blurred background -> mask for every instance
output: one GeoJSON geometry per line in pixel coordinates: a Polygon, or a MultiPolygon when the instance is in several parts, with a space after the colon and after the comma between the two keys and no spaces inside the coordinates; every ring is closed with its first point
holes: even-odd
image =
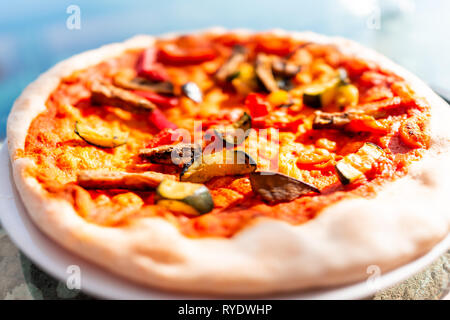
{"type": "Polygon", "coordinates": [[[0,138],[5,138],[6,120],[11,106],[22,90],[41,73],[60,61],[74,54],[112,42],[121,41],[138,33],[160,34],[172,31],[185,31],[215,26],[223,26],[229,28],[248,28],[256,30],[279,28],[290,30],[310,30],[328,35],[337,35],[351,38],[377,50],[420,76],[431,85],[443,88],[450,88],[450,43],[448,39],[450,31],[450,21],[445,14],[450,12],[450,0],[318,0],[312,1],[290,0],[166,0],[162,1],[148,0],[137,0],[117,1],[107,0],[87,1],[15,0],[0,2],[0,138]]]}

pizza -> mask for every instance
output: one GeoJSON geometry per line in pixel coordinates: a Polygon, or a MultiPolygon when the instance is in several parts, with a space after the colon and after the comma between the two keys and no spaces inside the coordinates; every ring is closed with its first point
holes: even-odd
{"type": "Polygon", "coordinates": [[[167,35],[162,37],[140,36],[77,55],[58,64],[29,85],[15,103],[8,120],[8,142],[15,182],[21,197],[33,221],[47,235],[66,249],[132,281],[158,288],[194,293],[223,294],[263,294],[340,285],[366,279],[368,267],[375,265],[384,273],[423,255],[448,234],[450,223],[448,188],[449,178],[450,115],[448,105],[415,76],[374,51],[346,39],[278,30],[257,33],[241,30],[212,29],[196,33],[167,35]]]}

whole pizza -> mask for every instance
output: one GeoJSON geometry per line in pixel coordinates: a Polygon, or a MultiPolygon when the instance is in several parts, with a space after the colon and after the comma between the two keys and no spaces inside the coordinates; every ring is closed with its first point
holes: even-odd
{"type": "Polygon", "coordinates": [[[449,176],[450,108],[419,79],[386,58],[352,41],[309,33],[273,31],[259,33],[214,29],[196,33],[159,37],[141,36],[80,54],[58,64],[29,85],[15,103],[8,120],[8,142],[15,182],[31,218],[42,231],[65,248],[115,273],[137,282],[159,288],[195,293],[236,294],[260,294],[339,285],[366,279],[371,266],[388,271],[423,255],[448,234],[450,225],[449,176]]]}

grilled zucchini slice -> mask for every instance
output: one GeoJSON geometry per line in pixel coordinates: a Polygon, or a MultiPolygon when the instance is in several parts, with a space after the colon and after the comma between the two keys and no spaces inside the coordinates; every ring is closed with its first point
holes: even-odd
{"type": "Polygon", "coordinates": [[[156,193],[155,200],[157,204],[166,208],[171,211],[195,216],[204,214],[210,212],[214,206],[213,200],[208,188],[201,184],[185,182],[181,182],[170,180],[163,180],[156,189],[156,193]]]}
{"type": "Polygon", "coordinates": [[[339,68],[337,74],[337,76],[330,81],[325,83],[317,84],[309,87],[304,90],[303,97],[303,103],[313,108],[319,109],[331,103],[337,95],[339,87],[344,86],[349,84],[349,82],[346,70],[342,68],[339,68]]]}
{"type": "Polygon", "coordinates": [[[372,167],[376,160],[380,158],[384,154],[384,150],[376,144],[370,142],[366,142],[356,153],[347,155],[342,159],[335,165],[336,172],[342,184],[345,185],[352,183],[361,177],[372,167]]]}
{"type": "Polygon", "coordinates": [[[232,175],[240,175],[252,172],[256,170],[256,162],[252,157],[243,151],[239,150],[223,150],[221,151],[200,157],[194,161],[191,165],[185,167],[180,176],[180,181],[185,181],[197,183],[203,183],[214,177],[232,175]]]}
{"type": "Polygon", "coordinates": [[[106,128],[94,128],[87,124],[77,121],[76,120],[74,132],[81,138],[88,143],[95,146],[105,148],[114,148],[126,144],[128,139],[128,132],[124,132],[117,130],[106,128]]]}

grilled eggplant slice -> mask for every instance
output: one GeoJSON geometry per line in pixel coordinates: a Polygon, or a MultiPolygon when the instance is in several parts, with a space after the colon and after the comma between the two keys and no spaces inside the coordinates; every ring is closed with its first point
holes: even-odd
{"type": "Polygon", "coordinates": [[[135,77],[134,73],[124,70],[117,73],[113,78],[114,85],[126,89],[148,91],[171,95],[174,94],[174,88],[173,84],[169,81],[164,81],[154,82],[144,78],[140,77],[135,77]]]}
{"type": "Polygon", "coordinates": [[[76,120],[74,132],[81,138],[88,143],[95,146],[103,148],[114,148],[126,144],[128,139],[128,132],[124,132],[117,130],[106,128],[94,128],[85,123],[82,123],[76,120]]]}
{"type": "Polygon", "coordinates": [[[156,190],[155,200],[158,205],[163,206],[169,210],[175,212],[183,213],[195,216],[205,214],[209,212],[213,209],[214,203],[209,190],[205,185],[186,182],[179,182],[171,180],[163,180],[159,185],[156,190]]]}
{"type": "Polygon", "coordinates": [[[273,74],[272,69],[272,62],[270,57],[264,54],[260,53],[256,56],[255,68],[256,74],[258,78],[264,86],[267,91],[271,92],[279,90],[279,88],[273,74]]]}
{"type": "Polygon", "coordinates": [[[86,170],[80,172],[77,177],[77,183],[81,186],[88,189],[120,189],[143,190],[150,190],[155,188],[164,180],[175,180],[175,176],[165,174],[157,172],[132,173],[119,171],[95,170],[86,170]]]}
{"type": "Polygon", "coordinates": [[[221,128],[214,129],[215,135],[224,142],[227,146],[231,146],[238,145],[244,142],[250,133],[250,130],[252,126],[251,123],[252,120],[250,115],[244,111],[244,114],[232,125],[221,128]]]}
{"type": "Polygon", "coordinates": [[[134,112],[145,111],[153,111],[156,107],[155,105],[146,99],[139,96],[127,90],[122,89],[109,84],[106,84],[98,82],[94,82],[91,87],[91,93],[92,91],[91,99],[94,104],[111,106],[121,108],[130,111],[134,112]]]}
{"type": "Polygon", "coordinates": [[[196,158],[201,155],[201,147],[196,144],[184,144],[180,143],[175,145],[167,145],[151,148],[147,148],[139,150],[139,155],[141,159],[146,160],[152,163],[163,164],[167,164],[184,165],[192,162],[196,158]]]}
{"type": "Polygon", "coordinates": [[[313,122],[313,129],[340,129],[351,122],[354,119],[358,117],[361,113],[352,112],[332,113],[328,113],[319,111],[315,111],[315,116],[313,122]]]}
{"type": "Polygon", "coordinates": [[[222,65],[216,73],[215,78],[220,82],[225,82],[231,80],[239,74],[239,67],[242,63],[246,61],[248,56],[248,51],[246,47],[239,45],[234,45],[232,53],[228,60],[222,65]]]}
{"type": "Polygon", "coordinates": [[[312,185],[286,175],[280,173],[270,172],[252,172],[250,175],[250,180],[253,192],[259,194],[267,203],[274,204],[280,202],[289,201],[293,200],[303,195],[311,192],[320,193],[320,191],[316,187],[312,185]]]}
{"type": "Polygon", "coordinates": [[[186,96],[193,101],[197,103],[201,103],[203,100],[203,94],[201,90],[196,83],[192,82],[188,82],[182,86],[181,89],[184,95],[186,96]]]}
{"type": "Polygon", "coordinates": [[[356,153],[347,155],[336,164],[335,169],[341,183],[345,185],[352,183],[363,176],[367,171],[371,169],[376,160],[380,158],[384,154],[384,150],[376,144],[370,142],[366,142],[356,153]]]}
{"type": "Polygon", "coordinates": [[[197,159],[190,165],[185,168],[180,176],[180,181],[184,181],[198,183],[203,183],[214,177],[232,175],[240,175],[249,173],[256,170],[256,163],[250,155],[240,150],[228,150],[224,149],[222,151],[203,156],[197,159]]]}

